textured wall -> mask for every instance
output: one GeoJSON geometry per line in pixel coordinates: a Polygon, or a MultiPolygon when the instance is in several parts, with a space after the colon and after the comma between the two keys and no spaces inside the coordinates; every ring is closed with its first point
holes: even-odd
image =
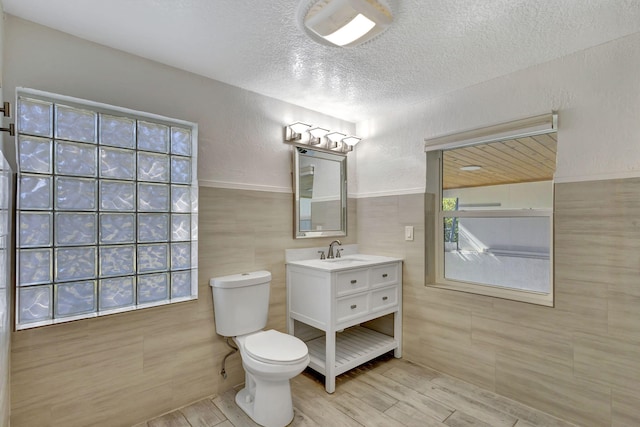
{"type": "MultiPolygon", "coordinates": [[[[291,147],[282,142],[284,125],[299,120],[350,134],[355,132],[355,125],[344,121],[166,66],[80,39],[9,15],[6,20],[4,92],[7,99],[13,99],[15,87],[28,87],[195,122],[199,124],[199,150],[198,168],[199,180],[217,186],[283,192],[291,192],[291,147]]],[[[7,147],[6,156],[13,162],[13,147],[7,147]]]]}
{"type": "Polygon", "coordinates": [[[357,124],[357,134],[367,139],[358,148],[357,192],[360,197],[423,191],[426,177],[423,144],[424,139],[549,112],[553,109],[559,110],[558,154],[557,158],[556,183],[596,179],[608,179],[640,176],[640,121],[637,116],[640,109],[640,81],[635,70],[640,69],[640,32],[624,38],[458,91],[379,117],[357,124]]]}

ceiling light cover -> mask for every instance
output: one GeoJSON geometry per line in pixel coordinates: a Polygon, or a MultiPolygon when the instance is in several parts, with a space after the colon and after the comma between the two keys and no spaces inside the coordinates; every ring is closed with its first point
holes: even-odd
{"type": "Polygon", "coordinates": [[[320,138],[324,136],[328,133],[330,132],[330,130],[319,127],[314,127],[308,131],[312,136],[316,138],[320,138]]]}
{"type": "Polygon", "coordinates": [[[296,122],[290,125],[289,125],[292,131],[298,134],[302,133],[303,132],[311,127],[311,125],[301,122],[296,122]]]}
{"type": "Polygon", "coordinates": [[[476,171],[482,169],[482,167],[478,165],[468,165],[460,167],[460,170],[465,171],[476,171]]]}
{"type": "Polygon", "coordinates": [[[392,14],[386,4],[379,0],[314,0],[303,19],[305,28],[320,39],[314,38],[319,41],[324,41],[335,46],[354,47],[372,39],[387,29],[393,20],[392,14]]]}
{"type": "Polygon", "coordinates": [[[300,141],[302,138],[302,134],[310,128],[311,128],[311,125],[301,122],[295,122],[285,127],[285,140],[290,141],[300,141]]]}
{"type": "Polygon", "coordinates": [[[315,127],[313,128],[308,130],[308,131],[310,135],[310,139],[309,144],[312,145],[317,145],[322,143],[322,139],[324,136],[330,132],[330,130],[328,129],[323,128],[319,127],[315,127]]]}
{"type": "Polygon", "coordinates": [[[332,132],[328,134],[327,133],[326,138],[329,140],[334,143],[340,142],[346,135],[342,133],[338,132],[332,132]]]}

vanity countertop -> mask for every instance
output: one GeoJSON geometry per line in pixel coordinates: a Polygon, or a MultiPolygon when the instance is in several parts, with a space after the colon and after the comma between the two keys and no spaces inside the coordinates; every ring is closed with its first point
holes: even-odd
{"type": "Polygon", "coordinates": [[[401,258],[363,254],[353,254],[349,255],[345,255],[340,258],[328,259],[311,259],[291,261],[287,261],[287,265],[293,265],[311,268],[318,270],[331,272],[362,267],[368,267],[391,262],[403,261],[401,258]]]}

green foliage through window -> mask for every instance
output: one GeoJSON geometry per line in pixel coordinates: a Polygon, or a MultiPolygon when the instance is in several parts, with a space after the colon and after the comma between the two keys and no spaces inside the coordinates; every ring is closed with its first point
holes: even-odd
{"type": "MultiPolygon", "coordinates": [[[[446,217],[448,218],[444,218],[445,227],[444,228],[444,242],[458,242],[458,229],[457,218],[446,217]]],[[[442,201],[443,205],[442,207],[443,211],[454,211],[458,210],[458,198],[443,198],[442,201]]]]}

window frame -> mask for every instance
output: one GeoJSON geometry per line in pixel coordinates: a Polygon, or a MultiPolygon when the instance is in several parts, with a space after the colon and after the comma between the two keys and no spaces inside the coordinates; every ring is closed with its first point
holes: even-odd
{"type": "MultiPolygon", "coordinates": [[[[460,210],[444,211],[443,206],[443,152],[450,149],[496,142],[522,137],[553,133],[557,132],[557,115],[554,111],[551,115],[544,115],[446,136],[424,141],[427,160],[427,191],[436,196],[433,217],[435,221],[433,239],[427,239],[427,254],[430,246],[433,250],[434,273],[431,284],[427,278],[426,286],[487,296],[552,307],[554,302],[554,208],[522,209],[499,209],[460,210]],[[512,218],[545,217],[549,219],[549,293],[450,279],[445,278],[445,218],[512,218]],[[545,118],[549,125],[544,124],[545,118]]],[[[552,193],[555,189],[552,181],[552,193]]]]}
{"type": "MultiPolygon", "coordinates": [[[[57,105],[91,111],[97,115],[95,143],[56,138],[54,125],[51,137],[21,133],[18,126],[15,138],[18,182],[23,174],[48,177],[53,185],[60,176],[94,181],[97,207],[85,212],[95,216],[96,242],[80,245],[76,243],[70,246],[56,243],[55,238],[46,246],[36,248],[50,251],[52,257],[59,249],[96,248],[95,276],[84,280],[57,281],[54,276],[56,263],[51,259],[50,280],[46,283],[20,286],[18,272],[20,268],[20,250],[29,250],[30,246],[19,246],[20,238],[19,220],[16,226],[16,255],[15,259],[16,271],[15,287],[16,301],[15,330],[21,330],[82,319],[99,317],[112,314],[198,299],[198,231],[198,183],[197,179],[198,127],[197,123],[53,93],[20,87],[16,89],[16,109],[23,98],[52,103],[52,120],[54,120],[57,105]],[[133,148],[125,148],[101,143],[99,132],[99,116],[104,114],[133,121],[136,129],[139,122],[167,126],[169,134],[167,151],[157,155],[166,156],[169,177],[162,183],[147,179],[139,180],[136,166],[133,179],[101,176],[99,172],[101,146],[112,151],[131,151],[136,165],[140,153],[148,156],[157,153],[152,149],[138,148],[136,130],[133,148]],[[154,185],[162,184],[168,188],[168,209],[157,213],[168,216],[168,236],[166,241],[150,242],[141,241],[137,233],[139,216],[152,213],[139,208],[137,201],[137,190],[140,184],[154,185]],[[137,265],[137,246],[162,243],[167,249],[167,268],[149,273],[149,277],[161,274],[167,277],[167,298],[148,302],[139,302],[137,283],[141,275],[137,265]],[[94,144],[96,152],[96,171],[93,177],[87,175],[75,176],[56,172],[55,153],[57,144],[68,142],[77,145],[94,144]],[[55,300],[60,285],[94,281],[95,310],[56,318],[55,300]],[[52,161],[49,172],[22,172],[19,145],[21,136],[49,139],[52,161]],[[49,312],[51,317],[43,320],[21,322],[19,314],[20,290],[35,286],[50,286],[49,312]],[[100,236],[100,226],[103,213],[114,214],[133,214],[133,243],[102,243],[100,236]],[[120,277],[133,279],[133,304],[106,309],[100,306],[100,281],[120,277]],[[110,209],[106,210],[100,207],[100,187],[104,182],[111,183],[125,182],[135,186],[133,211],[126,211],[110,209]],[[133,273],[114,275],[102,275],[99,268],[100,250],[116,247],[133,246],[133,273]],[[171,236],[172,215],[189,215],[190,240],[175,239],[171,236]],[[170,251],[173,245],[178,244],[190,244],[190,267],[172,267],[170,251]],[[171,149],[172,127],[190,131],[190,155],[171,149]],[[190,279],[190,295],[171,297],[171,280],[173,273],[183,275],[188,272],[190,279]],[[175,186],[185,188],[190,197],[190,207],[188,211],[174,210],[171,206],[171,189],[175,186]],[[171,178],[173,157],[178,161],[183,158],[188,159],[191,167],[189,181],[175,181],[171,178]]],[[[18,220],[22,212],[48,212],[54,221],[59,213],[78,214],[81,210],[57,210],[52,199],[50,208],[34,211],[28,207],[20,209],[19,203],[15,208],[18,220]]]]}

